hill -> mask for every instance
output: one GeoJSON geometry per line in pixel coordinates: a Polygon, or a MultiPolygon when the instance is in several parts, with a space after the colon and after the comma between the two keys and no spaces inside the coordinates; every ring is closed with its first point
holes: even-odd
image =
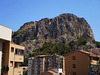
{"type": "Polygon", "coordinates": [[[25,56],[30,55],[28,54],[33,53],[33,51],[43,46],[45,42],[51,42],[52,44],[63,43],[68,46],[71,50],[80,49],[85,49],[94,47],[94,45],[92,41],[93,40],[95,40],[94,37],[92,30],[90,26],[84,18],[80,18],[73,14],[62,14],[54,18],[50,19],[51,18],[46,18],[42,19],[39,21],[35,21],[35,22],[33,21],[25,23],[23,26],[21,26],[19,30],[13,33],[13,42],[17,44],[21,44],[25,46],[26,48],[25,56]],[[86,42],[84,45],[84,41],[86,42]]]}

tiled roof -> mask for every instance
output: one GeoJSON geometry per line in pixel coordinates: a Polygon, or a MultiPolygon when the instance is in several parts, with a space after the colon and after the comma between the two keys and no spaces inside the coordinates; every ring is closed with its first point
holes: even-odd
{"type": "Polygon", "coordinates": [[[75,52],[79,52],[84,53],[90,56],[95,57],[100,57],[100,55],[97,55],[87,51],[81,50],[77,50],[73,51],[67,54],[68,55],[75,52]]]}
{"type": "Polygon", "coordinates": [[[53,70],[49,70],[47,71],[51,73],[55,73],[57,72],[51,71],[53,70]]]}

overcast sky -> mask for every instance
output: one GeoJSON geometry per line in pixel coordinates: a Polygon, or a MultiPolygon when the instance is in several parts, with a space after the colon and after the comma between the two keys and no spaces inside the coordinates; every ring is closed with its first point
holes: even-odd
{"type": "Polygon", "coordinates": [[[100,0],[0,0],[0,24],[1,24],[10,28],[14,31],[17,31],[24,23],[32,21],[38,21],[42,19],[43,18],[53,18],[63,13],[72,13],[79,17],[84,17],[92,28],[93,30],[94,35],[96,40],[99,41],[100,41],[100,0]]]}

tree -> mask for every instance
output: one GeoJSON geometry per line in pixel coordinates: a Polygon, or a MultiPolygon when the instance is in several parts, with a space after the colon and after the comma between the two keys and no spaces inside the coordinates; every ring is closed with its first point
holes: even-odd
{"type": "Polygon", "coordinates": [[[86,45],[87,41],[85,38],[79,38],[78,41],[78,46],[82,45],[86,45]]]}
{"type": "Polygon", "coordinates": [[[63,55],[71,51],[69,47],[67,46],[65,45],[67,44],[61,43],[52,44],[51,42],[45,42],[43,45],[43,47],[37,49],[32,53],[37,53],[38,55],[41,54],[56,54],[54,53],[61,55],[63,55]]]}
{"type": "Polygon", "coordinates": [[[24,71],[23,70],[23,75],[27,75],[28,70],[24,71]]]}

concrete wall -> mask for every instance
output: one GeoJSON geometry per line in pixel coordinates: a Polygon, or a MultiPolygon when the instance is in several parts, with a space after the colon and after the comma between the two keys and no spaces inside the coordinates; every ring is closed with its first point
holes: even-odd
{"type": "Polygon", "coordinates": [[[5,39],[3,40],[11,41],[12,31],[13,30],[4,26],[0,25],[0,39],[5,39]]]}

